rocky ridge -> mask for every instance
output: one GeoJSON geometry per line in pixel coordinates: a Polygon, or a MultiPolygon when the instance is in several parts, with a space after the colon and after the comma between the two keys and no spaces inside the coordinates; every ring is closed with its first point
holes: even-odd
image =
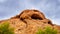
{"type": "Polygon", "coordinates": [[[15,28],[14,32],[16,33],[14,34],[36,34],[36,33],[38,29],[38,28],[42,28],[43,29],[47,26],[49,26],[54,29],[57,29],[59,31],[58,34],[60,31],[60,26],[52,24],[51,20],[47,19],[41,11],[35,10],[25,10],[21,12],[21,14],[15,16],[9,19],[0,21],[0,23],[6,22],[6,21],[10,23],[10,26],[15,28]]]}

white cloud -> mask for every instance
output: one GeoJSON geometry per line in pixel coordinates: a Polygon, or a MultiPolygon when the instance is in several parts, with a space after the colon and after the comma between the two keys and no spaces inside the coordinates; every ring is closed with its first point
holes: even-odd
{"type": "Polygon", "coordinates": [[[29,9],[38,9],[38,8],[30,3],[30,0],[25,1],[27,0],[20,0],[20,8],[21,6],[22,10],[29,9]]]}
{"type": "Polygon", "coordinates": [[[55,24],[60,25],[60,19],[56,18],[55,19],[51,19],[53,24],[55,24]]]}

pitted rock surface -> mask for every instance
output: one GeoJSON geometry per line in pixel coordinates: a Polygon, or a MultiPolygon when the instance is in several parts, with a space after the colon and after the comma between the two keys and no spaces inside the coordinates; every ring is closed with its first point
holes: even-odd
{"type": "MultiPolygon", "coordinates": [[[[0,23],[2,23],[8,21],[10,24],[10,26],[15,28],[14,32],[16,33],[14,34],[36,34],[36,33],[38,29],[38,28],[42,28],[43,30],[46,26],[50,26],[53,30],[54,28],[59,29],[60,28],[60,26],[59,26],[52,24],[51,20],[47,19],[41,11],[35,10],[25,10],[21,12],[22,13],[18,15],[9,19],[0,21],[0,23]]],[[[59,31],[60,31],[60,30],[59,30],[59,31]]]]}

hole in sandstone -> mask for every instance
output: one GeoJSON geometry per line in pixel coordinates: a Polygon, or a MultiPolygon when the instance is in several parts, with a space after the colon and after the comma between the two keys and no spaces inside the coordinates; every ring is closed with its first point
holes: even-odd
{"type": "Polygon", "coordinates": [[[23,19],[21,17],[20,19],[23,21],[23,19]]]}
{"type": "Polygon", "coordinates": [[[48,24],[51,24],[52,26],[54,25],[50,22],[52,21],[48,21],[48,24]]]}
{"type": "Polygon", "coordinates": [[[50,20],[49,22],[48,20],[48,24],[51,24],[50,20]]]}
{"type": "Polygon", "coordinates": [[[34,14],[30,17],[33,19],[35,19],[44,20],[40,17],[38,16],[40,15],[34,14]]]}
{"type": "Polygon", "coordinates": [[[18,29],[19,32],[21,29],[18,29]]]}

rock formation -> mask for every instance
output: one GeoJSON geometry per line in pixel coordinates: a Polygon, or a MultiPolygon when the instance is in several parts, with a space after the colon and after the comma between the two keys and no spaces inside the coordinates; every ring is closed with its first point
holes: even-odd
{"type": "Polygon", "coordinates": [[[59,27],[60,29],[60,26],[59,26],[52,24],[51,20],[47,19],[41,11],[35,10],[25,10],[23,11],[22,12],[22,13],[16,16],[9,19],[0,21],[0,23],[2,23],[8,21],[10,23],[11,27],[14,27],[15,28],[14,32],[16,33],[14,34],[36,34],[36,33],[38,29],[38,28],[42,28],[43,29],[47,26],[49,26],[54,29],[55,28],[59,30],[60,33],[59,27]]]}

